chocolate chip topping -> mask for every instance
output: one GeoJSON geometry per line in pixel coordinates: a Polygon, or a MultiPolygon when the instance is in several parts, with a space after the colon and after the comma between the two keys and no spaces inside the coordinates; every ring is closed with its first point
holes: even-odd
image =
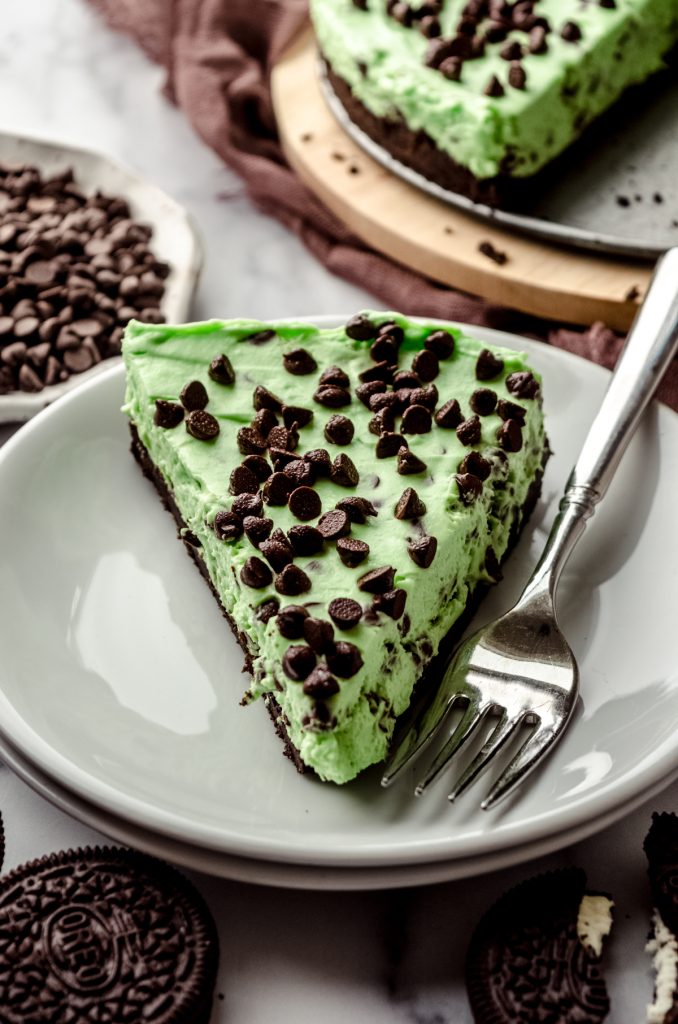
{"type": "Polygon", "coordinates": [[[394,321],[386,321],[379,326],[377,332],[378,336],[386,335],[393,340],[398,347],[404,342],[405,334],[403,328],[394,321]]]}
{"type": "Polygon", "coordinates": [[[257,606],[255,610],[255,617],[261,622],[266,623],[277,614],[279,606],[279,602],[277,598],[269,598],[257,606]]]}
{"type": "Polygon", "coordinates": [[[383,566],[372,570],[362,576],[358,580],[358,586],[360,590],[374,594],[383,593],[393,588],[395,568],[383,566]]]}
{"type": "Polygon", "coordinates": [[[477,451],[470,451],[464,458],[459,466],[459,473],[464,474],[471,473],[483,481],[487,479],[491,472],[491,463],[486,459],[477,451]]]}
{"type": "Polygon", "coordinates": [[[243,493],[234,498],[230,510],[242,518],[246,516],[261,516],[263,511],[263,506],[261,494],[243,493]]]}
{"type": "Polygon", "coordinates": [[[475,373],[477,379],[483,381],[491,380],[499,375],[504,370],[504,362],[487,349],[483,349],[480,353],[476,362],[475,373]]]}
{"type": "Polygon", "coordinates": [[[423,405],[432,412],[434,410],[439,398],[438,390],[434,384],[429,384],[425,387],[414,388],[409,391],[409,400],[407,404],[414,405],[423,405]]]}
{"type": "Polygon", "coordinates": [[[289,496],[294,486],[292,481],[282,472],[276,471],[264,482],[262,490],[263,498],[265,502],[271,505],[280,506],[286,505],[289,496]]]}
{"type": "Polygon", "coordinates": [[[504,96],[505,92],[504,88],[496,75],[492,75],[488,81],[483,91],[486,96],[494,98],[499,98],[504,96]]]}
{"type": "Polygon", "coordinates": [[[508,84],[513,88],[520,90],[524,90],[527,82],[527,76],[522,64],[518,61],[514,61],[509,68],[508,77],[508,84]]]}
{"type": "Polygon", "coordinates": [[[483,416],[491,414],[494,410],[497,404],[497,394],[493,390],[486,388],[479,388],[474,391],[470,397],[470,405],[473,412],[483,416]]]}
{"type": "Polygon", "coordinates": [[[243,521],[241,516],[232,511],[220,510],[214,518],[213,527],[215,535],[218,539],[223,541],[236,539],[242,535],[243,531],[243,521]]]}
{"type": "Polygon", "coordinates": [[[405,489],[397,503],[394,513],[395,517],[399,520],[410,520],[419,518],[424,515],[426,511],[426,507],[424,503],[419,497],[414,488],[409,487],[405,489]]]}
{"type": "Polygon", "coordinates": [[[235,372],[229,358],[224,354],[221,355],[212,360],[208,369],[208,376],[214,381],[223,385],[231,385],[235,382],[236,378],[235,372]]]}
{"type": "Polygon", "coordinates": [[[316,402],[328,408],[340,408],[350,404],[351,400],[350,392],[343,388],[333,385],[320,386],[315,392],[313,397],[316,402]]]}
{"type": "Polygon", "coordinates": [[[322,503],[320,497],[317,492],[310,487],[306,486],[301,486],[293,490],[289,497],[288,503],[290,510],[295,517],[304,522],[306,522],[317,517],[320,513],[322,508],[322,503]]]}
{"type": "Polygon", "coordinates": [[[293,375],[307,375],[314,372],[317,368],[317,362],[308,350],[303,348],[299,348],[283,354],[283,364],[286,371],[293,375]]]}
{"type": "Polygon", "coordinates": [[[426,464],[405,447],[401,447],[397,454],[397,472],[402,475],[410,475],[422,473],[427,470],[426,464]]]}
{"type": "Polygon", "coordinates": [[[338,629],[345,630],[351,629],[357,625],[362,615],[362,608],[358,602],[350,598],[340,597],[332,600],[329,604],[328,609],[328,613],[338,629]]]}
{"type": "Polygon", "coordinates": [[[371,501],[359,496],[350,496],[337,501],[336,508],[345,511],[352,523],[357,523],[361,524],[365,522],[367,516],[374,517],[378,514],[371,501]]]}
{"type": "Polygon", "coordinates": [[[496,410],[499,416],[504,420],[511,419],[515,419],[524,425],[527,410],[523,407],[504,399],[499,399],[496,410]]]}
{"type": "Polygon", "coordinates": [[[364,406],[370,407],[370,400],[373,395],[386,392],[387,383],[383,381],[373,381],[358,385],[355,390],[355,393],[364,406]]]}
{"type": "Polygon", "coordinates": [[[260,454],[266,451],[267,445],[267,440],[253,427],[243,427],[238,430],[237,437],[237,442],[240,453],[244,455],[255,454],[260,454]]]}
{"type": "Polygon", "coordinates": [[[299,639],[303,637],[303,628],[305,619],[309,616],[309,612],[303,606],[293,605],[287,605],[278,612],[276,623],[278,629],[282,636],[287,639],[299,639]]]}
{"type": "Polygon", "coordinates": [[[377,333],[377,326],[363,314],[357,314],[350,319],[346,325],[345,330],[348,337],[354,340],[366,341],[375,337],[377,333]]]}
{"type": "Polygon", "coordinates": [[[347,537],[342,537],[337,542],[337,551],[343,564],[350,568],[354,568],[363,562],[369,553],[369,545],[365,542],[355,538],[347,537]]]}
{"type": "Polygon", "coordinates": [[[377,458],[381,459],[396,456],[401,449],[407,449],[408,443],[404,436],[398,433],[387,432],[382,434],[379,438],[375,449],[377,458]]]}
{"type": "Polygon", "coordinates": [[[283,471],[290,463],[300,461],[300,456],[294,452],[276,447],[269,447],[269,457],[274,467],[275,471],[283,471]]]}
{"type": "Polygon", "coordinates": [[[378,336],[371,346],[370,351],[370,355],[375,362],[383,362],[387,365],[392,365],[396,363],[398,358],[398,344],[388,335],[384,334],[378,336]]]}
{"type": "Polygon", "coordinates": [[[276,448],[288,451],[292,451],[297,448],[299,440],[299,435],[294,427],[289,429],[283,426],[278,426],[272,428],[269,432],[267,440],[269,448],[276,448]]]}
{"type": "Polygon", "coordinates": [[[425,348],[431,351],[440,361],[448,358],[453,354],[455,346],[455,339],[450,333],[444,330],[436,330],[427,337],[424,343],[425,348]]]}
{"type": "Polygon", "coordinates": [[[242,340],[256,346],[267,343],[276,337],[276,332],[272,329],[266,329],[244,336],[242,340]]]}
{"type": "Polygon", "coordinates": [[[293,681],[302,681],[306,679],[315,667],[316,663],[316,655],[310,646],[302,645],[292,645],[287,648],[283,656],[282,663],[284,674],[293,681]]]}
{"type": "Polygon", "coordinates": [[[279,573],[287,566],[293,563],[294,553],[285,535],[279,530],[275,530],[269,539],[261,542],[259,546],[259,550],[266,559],[275,572],[279,573]]]}
{"type": "Polygon", "coordinates": [[[463,64],[462,58],[458,56],[451,56],[442,60],[438,67],[441,74],[448,80],[457,82],[461,81],[463,64]]]}
{"type": "Polygon", "coordinates": [[[318,477],[325,476],[329,476],[331,472],[331,460],[328,452],[324,449],[314,449],[304,453],[304,458],[313,468],[318,477]]]}
{"type": "Polygon", "coordinates": [[[402,399],[399,392],[394,392],[380,392],[370,396],[368,403],[370,410],[377,412],[383,409],[388,409],[395,410],[401,403],[402,399]]]}
{"type": "Polygon", "coordinates": [[[350,521],[346,512],[340,509],[336,508],[325,513],[318,522],[317,529],[325,540],[334,540],[348,535],[350,531],[350,521]]]}
{"type": "Polygon", "coordinates": [[[437,539],[433,536],[426,536],[409,542],[407,550],[410,557],[415,564],[422,568],[428,568],[431,564],[435,556],[437,549],[437,539]]]}
{"type": "Polygon", "coordinates": [[[332,481],[340,486],[349,487],[353,487],[357,485],[359,481],[359,474],[357,469],[351,459],[344,453],[340,453],[335,458],[332,464],[330,475],[332,481]]]}
{"type": "Polygon", "coordinates": [[[311,422],[313,418],[313,411],[304,407],[294,406],[283,406],[282,412],[283,422],[288,429],[292,429],[295,425],[301,429],[311,422]]]}
{"type": "Polygon", "coordinates": [[[397,588],[376,596],[372,606],[374,610],[382,612],[397,621],[402,617],[406,606],[407,594],[405,590],[401,588],[397,588]]]}
{"type": "Polygon", "coordinates": [[[369,422],[368,427],[369,431],[377,436],[384,434],[394,433],[395,423],[395,413],[391,407],[386,407],[378,410],[369,422]]]}
{"type": "Polygon", "coordinates": [[[519,61],[523,55],[523,51],[521,43],[516,40],[514,40],[507,43],[500,51],[500,57],[507,61],[519,61]]]}
{"type": "Polygon", "coordinates": [[[203,384],[197,380],[193,380],[185,385],[180,394],[180,400],[185,409],[190,412],[204,409],[208,403],[208,394],[203,384]]]}
{"type": "Polygon", "coordinates": [[[516,452],[521,450],[523,443],[521,425],[517,420],[509,419],[503,422],[496,435],[500,445],[503,450],[509,452],[516,452]]]}
{"type": "Polygon", "coordinates": [[[363,383],[370,383],[380,381],[389,384],[393,379],[394,368],[385,361],[380,361],[359,374],[359,380],[363,383]]]}
{"type": "Polygon", "coordinates": [[[432,381],[439,374],[439,364],[438,359],[432,350],[426,348],[416,354],[412,362],[412,368],[419,378],[425,383],[432,381]]]}
{"type": "Polygon", "coordinates": [[[284,466],[282,471],[292,482],[295,487],[305,486],[309,487],[313,485],[315,481],[316,475],[315,469],[311,463],[304,459],[295,458],[284,466]]]}
{"type": "Polygon", "coordinates": [[[582,32],[580,27],[575,21],[568,21],[563,26],[560,32],[560,35],[563,40],[567,42],[578,42],[582,37],[582,32]]]}
{"type": "Polygon", "coordinates": [[[259,482],[253,472],[242,464],[234,468],[230,474],[229,485],[229,492],[234,495],[246,493],[255,494],[259,491],[259,482]]]}
{"type": "Polygon", "coordinates": [[[270,536],[273,526],[273,521],[267,518],[248,516],[243,521],[243,525],[245,534],[252,545],[256,547],[270,536]]]}
{"type": "Polygon", "coordinates": [[[478,415],[473,415],[462,422],[456,429],[456,434],[460,442],[465,445],[473,445],[479,443],[481,436],[481,425],[478,415]]]}
{"type": "Polygon", "coordinates": [[[472,505],[482,492],[482,480],[472,473],[457,473],[454,477],[458,487],[460,500],[465,505],[472,505]]]}
{"type": "Polygon", "coordinates": [[[423,405],[415,404],[411,404],[405,410],[402,417],[402,424],[401,428],[404,433],[417,434],[427,433],[431,430],[432,422],[432,418],[430,410],[423,405]]]}
{"type": "Polygon", "coordinates": [[[324,541],[323,536],[317,528],[306,525],[293,525],[288,531],[288,537],[296,554],[302,556],[311,556],[317,553],[322,549],[324,541]]]}
{"type": "Polygon", "coordinates": [[[303,625],[304,637],[310,648],[318,655],[322,655],[331,650],[334,644],[334,631],[331,623],[325,620],[308,616],[304,621],[303,625]]]}
{"type": "Polygon", "coordinates": [[[322,386],[335,386],[347,390],[351,384],[348,376],[344,370],[337,366],[331,366],[323,371],[318,382],[322,386]]]}
{"type": "Polygon", "coordinates": [[[263,482],[271,475],[272,470],[265,458],[261,455],[249,455],[244,459],[242,464],[254,474],[258,481],[263,482]]]}
{"type": "Polygon", "coordinates": [[[250,556],[245,563],[240,572],[240,578],[244,584],[255,589],[260,589],[269,585],[272,581],[273,576],[270,567],[256,556],[250,556]]]}
{"type": "Polygon", "coordinates": [[[210,441],[215,439],[219,433],[220,429],[219,424],[215,417],[204,410],[197,410],[189,412],[185,420],[187,432],[197,440],[206,441],[210,441]]]}
{"type": "Polygon", "coordinates": [[[539,393],[539,383],[530,371],[516,371],[507,376],[506,381],[506,386],[510,393],[517,397],[525,399],[532,399],[539,393]]]}
{"type": "Polygon", "coordinates": [[[394,374],[393,383],[394,389],[407,388],[417,388],[422,386],[422,379],[412,370],[402,370],[394,374]]]}
{"type": "Polygon", "coordinates": [[[346,641],[338,641],[331,650],[327,651],[326,658],[329,670],[342,678],[352,678],[364,664],[360,651],[356,645],[346,641]]]}
{"type": "Polygon", "coordinates": [[[267,437],[272,428],[278,426],[279,422],[275,413],[270,408],[263,408],[256,412],[251,424],[252,428],[258,431],[262,436],[267,437]]]}
{"type": "Polygon", "coordinates": [[[311,582],[308,576],[304,571],[294,564],[290,564],[285,567],[275,580],[275,587],[278,592],[286,596],[296,596],[311,589],[311,582]]]}
{"type": "Polygon", "coordinates": [[[345,416],[340,414],[336,414],[331,416],[326,425],[324,431],[324,435],[327,441],[336,445],[347,445],[352,441],[354,434],[354,426],[351,420],[345,416]]]}
{"type": "Polygon", "coordinates": [[[314,669],[303,684],[303,692],[308,695],[318,698],[328,698],[339,692],[339,684],[329,671],[325,666],[320,665],[314,669]]]}
{"type": "Polygon", "coordinates": [[[182,406],[176,403],[161,399],[155,401],[154,425],[166,429],[171,429],[177,426],[184,418],[184,410],[182,406]]]}
{"type": "Polygon", "coordinates": [[[444,403],[436,413],[434,418],[436,423],[439,427],[447,429],[456,428],[463,420],[463,415],[459,403],[457,399],[451,399],[444,403]]]}
{"type": "Polygon", "coordinates": [[[268,409],[279,413],[282,409],[282,403],[280,399],[263,386],[256,385],[253,395],[253,406],[256,411],[264,409],[268,409]]]}

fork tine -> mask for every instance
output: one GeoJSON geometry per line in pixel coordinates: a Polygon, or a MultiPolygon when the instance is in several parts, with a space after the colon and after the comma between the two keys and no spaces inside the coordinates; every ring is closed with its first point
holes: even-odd
{"type": "Polygon", "coordinates": [[[486,768],[491,760],[505,744],[521,721],[520,716],[510,719],[508,713],[505,708],[501,708],[501,713],[498,721],[491,734],[461,776],[454,785],[447,798],[452,802],[465,791],[468,787],[486,768]]]}
{"type": "Polygon", "coordinates": [[[480,803],[483,811],[495,806],[509,795],[534,769],[564,730],[552,727],[538,729],[526,741],[495,783],[487,797],[480,803]]]}
{"type": "Polygon", "coordinates": [[[451,736],[432,762],[426,774],[415,788],[415,795],[420,796],[436,778],[474,731],[481,719],[487,711],[487,705],[481,707],[476,701],[470,701],[462,717],[451,736]]]}

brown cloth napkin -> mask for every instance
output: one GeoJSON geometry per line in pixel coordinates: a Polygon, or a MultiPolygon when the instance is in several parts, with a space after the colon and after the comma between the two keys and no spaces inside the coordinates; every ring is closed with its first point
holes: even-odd
{"type": "MultiPolygon", "coordinates": [[[[366,286],[386,304],[407,314],[458,320],[546,338],[550,343],[611,368],[615,363],[624,340],[599,322],[586,331],[564,329],[437,284],[373,251],[358,239],[300,182],[285,160],[278,139],[269,86],[270,68],[307,19],[307,0],[91,0],[113,26],[132,35],[149,55],[167,69],[166,93],[182,109],[203,139],[244,179],[251,199],[263,210],[279,219],[300,236],[306,245],[329,270],[362,287],[366,286]]],[[[678,364],[674,361],[658,390],[658,397],[678,411],[678,364]]]]}

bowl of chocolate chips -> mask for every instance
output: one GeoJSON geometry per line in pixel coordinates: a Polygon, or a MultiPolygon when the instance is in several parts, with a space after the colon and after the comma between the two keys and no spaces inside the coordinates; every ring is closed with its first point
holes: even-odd
{"type": "Polygon", "coordinates": [[[61,395],[118,359],[125,325],[132,318],[152,323],[181,323],[189,318],[190,303],[201,265],[200,244],[189,216],[171,197],[130,170],[94,152],[35,139],[0,133],[0,422],[24,422],[61,395]]]}

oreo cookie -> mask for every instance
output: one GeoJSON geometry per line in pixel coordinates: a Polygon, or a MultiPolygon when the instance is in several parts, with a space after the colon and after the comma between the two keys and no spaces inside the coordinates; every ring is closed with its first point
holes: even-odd
{"type": "Polygon", "coordinates": [[[218,937],[213,919],[199,894],[183,875],[159,860],[130,850],[111,848],[86,848],[53,854],[19,867],[0,880],[0,1014],[3,1024],[37,1024],[46,1021],[108,1021],[112,1024],[147,1020],[159,1024],[208,1024],[218,963],[218,937]]]}
{"type": "Polygon", "coordinates": [[[586,875],[579,868],[568,868],[533,878],[512,889],[499,899],[482,918],[472,937],[467,956],[466,970],[468,993],[476,1024],[531,1024],[538,1021],[551,1021],[561,1024],[596,1024],[607,1016],[610,1004],[601,970],[602,939],[611,929],[611,900],[605,896],[586,893],[586,875]]]}

